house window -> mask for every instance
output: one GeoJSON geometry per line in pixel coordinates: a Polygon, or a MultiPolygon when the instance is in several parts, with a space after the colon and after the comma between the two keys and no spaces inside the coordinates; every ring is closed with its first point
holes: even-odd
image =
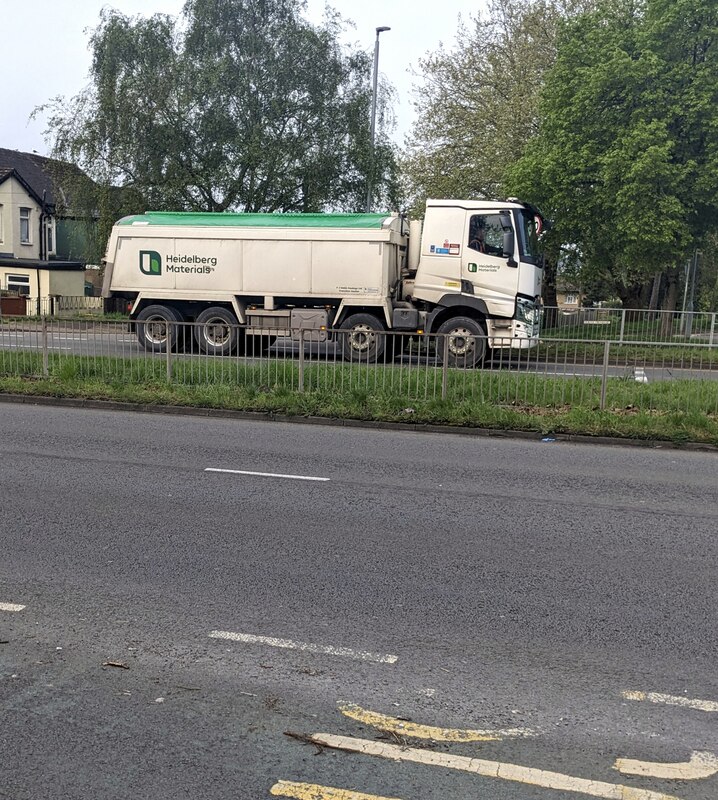
{"type": "Polygon", "coordinates": [[[578,295],[574,293],[567,293],[565,297],[565,305],[578,305],[578,295]]]}
{"type": "Polygon", "coordinates": [[[29,275],[13,275],[9,274],[7,277],[7,290],[17,294],[26,296],[30,294],[30,279],[29,275]]]}
{"type": "Polygon", "coordinates": [[[30,222],[31,208],[20,207],[19,211],[20,215],[20,240],[21,244],[31,244],[30,232],[31,230],[30,222]]]}
{"type": "Polygon", "coordinates": [[[55,221],[54,217],[48,217],[45,222],[45,231],[46,255],[55,255],[56,250],[55,221]]]}

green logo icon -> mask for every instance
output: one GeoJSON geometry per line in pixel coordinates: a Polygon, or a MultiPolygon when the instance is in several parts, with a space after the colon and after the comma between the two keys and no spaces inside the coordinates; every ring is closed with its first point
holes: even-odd
{"type": "Polygon", "coordinates": [[[139,267],[141,272],[147,275],[160,276],[162,271],[162,262],[160,254],[155,251],[149,251],[143,250],[139,252],[139,267]]]}

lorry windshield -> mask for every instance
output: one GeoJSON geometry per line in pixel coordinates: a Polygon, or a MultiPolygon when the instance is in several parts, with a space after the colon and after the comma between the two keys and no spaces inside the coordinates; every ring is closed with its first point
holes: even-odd
{"type": "Polygon", "coordinates": [[[532,213],[527,210],[522,210],[517,213],[517,226],[519,233],[520,248],[522,259],[526,260],[532,263],[539,263],[538,241],[536,223],[536,219],[532,213]]]}

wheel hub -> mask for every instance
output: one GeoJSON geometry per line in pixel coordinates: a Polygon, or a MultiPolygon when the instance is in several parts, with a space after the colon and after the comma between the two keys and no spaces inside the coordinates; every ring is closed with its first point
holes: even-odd
{"type": "Polygon", "coordinates": [[[231,333],[229,326],[222,321],[210,321],[205,324],[205,338],[208,343],[213,346],[221,346],[226,344],[230,341],[231,333]]]}
{"type": "Polygon", "coordinates": [[[146,321],[144,329],[147,340],[156,345],[164,344],[168,336],[168,332],[167,321],[160,317],[151,317],[146,321]]]}
{"type": "Polygon", "coordinates": [[[475,345],[475,341],[473,333],[465,328],[458,328],[450,331],[448,346],[451,353],[456,356],[462,356],[473,352],[475,345]]]}
{"type": "Polygon", "coordinates": [[[359,352],[365,352],[372,347],[376,339],[376,335],[372,328],[364,323],[353,327],[350,334],[350,341],[352,349],[359,352]]]}

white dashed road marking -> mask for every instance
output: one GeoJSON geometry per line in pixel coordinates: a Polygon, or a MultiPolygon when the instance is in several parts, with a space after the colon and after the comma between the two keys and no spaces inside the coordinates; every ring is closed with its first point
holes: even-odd
{"type": "MultiPolygon", "coordinates": [[[[32,345],[30,345],[19,343],[14,343],[2,342],[1,344],[3,348],[16,348],[32,352],[32,345]]],[[[47,349],[54,350],[65,350],[69,351],[74,348],[67,346],[61,346],[49,344],[47,349]]]]}
{"type": "Polygon", "coordinates": [[[337,647],[308,643],[263,636],[225,631],[213,631],[209,633],[210,638],[222,639],[252,644],[262,644],[274,647],[293,649],[315,653],[346,657],[358,660],[394,664],[398,659],[398,655],[380,654],[356,650],[344,647],[337,647]]]}
{"type": "Polygon", "coordinates": [[[639,701],[647,701],[653,703],[680,706],[708,712],[718,712],[718,702],[709,700],[691,699],[685,697],[651,692],[633,691],[625,691],[621,693],[625,699],[639,701]]]}
{"type": "Polygon", "coordinates": [[[278,478],[308,481],[329,482],[331,478],[312,476],[308,476],[289,474],[267,473],[263,472],[214,468],[205,468],[204,472],[223,473],[234,474],[252,476],[278,478]]]}
{"type": "Polygon", "coordinates": [[[14,612],[18,612],[23,610],[27,606],[23,605],[10,603],[0,603],[0,611],[14,612]]]}

